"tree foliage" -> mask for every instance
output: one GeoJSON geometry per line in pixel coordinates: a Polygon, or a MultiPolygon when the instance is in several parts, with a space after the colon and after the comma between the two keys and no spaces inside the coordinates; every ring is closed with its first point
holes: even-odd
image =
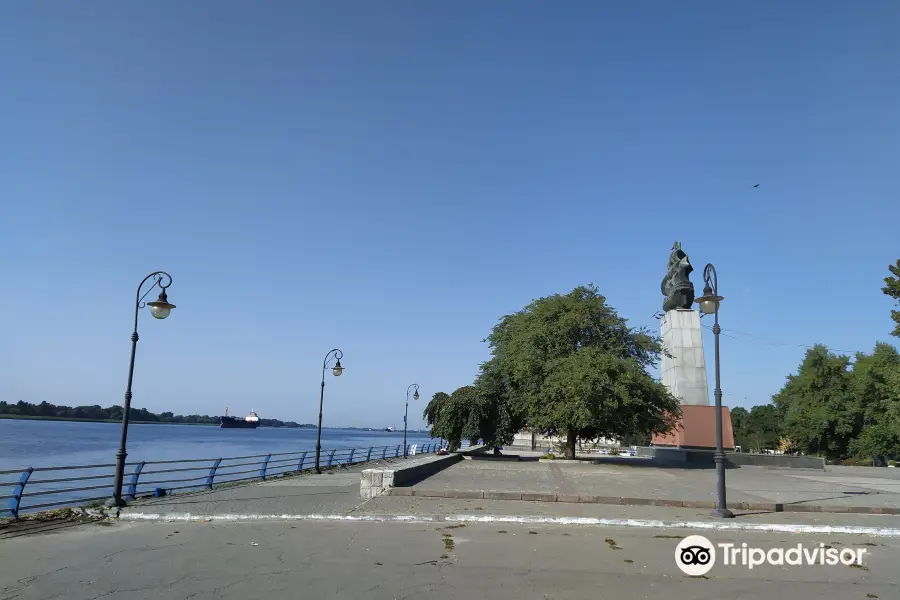
{"type": "MultiPolygon", "coordinates": [[[[881,291],[895,300],[900,308],[900,259],[898,259],[894,265],[889,265],[888,268],[892,275],[884,278],[885,286],[881,291]]],[[[891,317],[896,324],[894,329],[892,335],[900,337],[900,310],[891,310],[891,317]]]]}
{"type": "Polygon", "coordinates": [[[493,354],[489,368],[503,384],[510,405],[526,418],[530,426],[566,436],[566,456],[574,458],[576,440],[669,432],[680,417],[680,404],[662,385],[651,378],[645,369],[657,361],[660,349],[659,342],[645,331],[630,328],[624,319],[618,316],[594,286],[576,288],[568,294],[545,297],[534,301],[519,312],[503,317],[487,339],[493,354]]]}
{"type": "Polygon", "coordinates": [[[783,418],[782,431],[800,451],[810,454],[820,454],[832,459],[841,459],[852,455],[863,458],[882,458],[900,453],[900,376],[900,356],[892,345],[879,343],[872,354],[858,353],[851,365],[850,357],[829,352],[824,346],[816,346],[808,351],[796,374],[789,376],[786,384],[773,399],[778,411],[783,418]]]}
{"type": "Polygon", "coordinates": [[[777,448],[781,434],[780,414],[773,404],[756,405],[749,411],[742,407],[736,407],[731,410],[732,426],[736,445],[749,450],[760,452],[769,449],[777,448]]]}
{"type": "MultiPolygon", "coordinates": [[[[122,406],[116,405],[104,408],[99,405],[70,407],[62,405],[55,405],[44,401],[39,404],[34,404],[19,400],[15,405],[0,400],[0,414],[28,417],[51,419],[81,419],[99,421],[113,420],[117,421],[122,419],[124,410],[122,406]]],[[[137,408],[131,407],[129,415],[129,419],[133,422],[178,424],[218,424],[221,420],[220,416],[198,415],[176,415],[171,412],[153,413],[144,408],[137,408]]],[[[285,422],[275,419],[260,419],[260,425],[266,427],[316,427],[313,425],[301,425],[292,421],[285,422]]]]}

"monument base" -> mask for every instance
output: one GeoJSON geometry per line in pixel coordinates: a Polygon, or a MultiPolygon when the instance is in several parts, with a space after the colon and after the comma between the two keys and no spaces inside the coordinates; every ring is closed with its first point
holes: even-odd
{"type": "MultiPolygon", "coordinates": [[[[672,447],[688,449],[716,449],[716,428],[715,419],[716,415],[714,406],[690,405],[681,405],[682,417],[680,422],[670,434],[662,436],[656,434],[651,441],[652,446],[672,447]]],[[[729,408],[722,406],[722,415],[723,450],[734,450],[734,437],[729,408]]]]}

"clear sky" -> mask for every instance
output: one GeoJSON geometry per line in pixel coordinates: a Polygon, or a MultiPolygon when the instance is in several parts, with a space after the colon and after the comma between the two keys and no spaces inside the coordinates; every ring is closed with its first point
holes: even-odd
{"type": "MultiPolygon", "coordinates": [[[[704,263],[716,263],[722,296],[722,380],[726,405],[766,402],[796,368],[807,344],[820,342],[839,350],[870,350],[877,340],[891,341],[890,300],[879,291],[888,266],[900,256],[900,35],[900,3],[893,1],[648,2],[420,1],[367,2],[97,1],[76,3],[8,2],[0,4],[0,243],[3,289],[0,400],[119,405],[126,383],[135,286],[148,272],[163,268],[175,277],[168,297],[178,307],[165,322],[141,315],[133,405],[156,411],[244,414],[254,407],[261,416],[315,422],[323,355],[334,346],[344,350],[345,376],[326,380],[326,425],[401,426],[406,386],[419,382],[424,399],[410,409],[412,426],[419,426],[425,398],[470,383],[489,350],[481,341],[500,317],[540,297],[592,282],[633,325],[659,326],[651,317],[661,306],[660,284],[673,240],[680,240],[696,269],[693,279],[699,293],[704,263]]],[[[712,337],[705,338],[711,378],[712,337]]]]}

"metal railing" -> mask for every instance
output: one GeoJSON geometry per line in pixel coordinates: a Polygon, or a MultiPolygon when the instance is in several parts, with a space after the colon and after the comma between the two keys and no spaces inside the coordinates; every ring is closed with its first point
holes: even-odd
{"type": "MultiPolygon", "coordinates": [[[[315,449],[297,452],[275,453],[223,458],[191,459],[135,462],[127,463],[122,496],[129,500],[144,496],[161,496],[177,491],[209,489],[219,485],[288,476],[315,468],[315,449]]],[[[115,464],[86,465],[32,468],[0,471],[0,502],[6,501],[7,508],[0,507],[0,516],[16,519],[23,513],[103,501],[112,497],[115,464]],[[12,488],[12,494],[3,496],[3,489],[12,488]]],[[[377,460],[403,457],[403,443],[394,445],[357,448],[321,450],[320,468],[325,469],[377,460]]],[[[425,444],[407,444],[407,454],[411,456],[434,452],[446,446],[446,442],[425,444]]]]}

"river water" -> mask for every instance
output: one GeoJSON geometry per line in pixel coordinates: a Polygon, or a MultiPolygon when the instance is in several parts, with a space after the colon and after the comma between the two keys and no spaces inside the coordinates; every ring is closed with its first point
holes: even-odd
{"type": "MultiPolygon", "coordinates": [[[[128,433],[128,462],[217,458],[315,450],[316,430],[311,428],[222,429],[214,426],[152,424],[131,424],[128,433]]],[[[56,421],[0,419],[0,471],[33,467],[105,464],[114,464],[121,430],[121,424],[56,421]]],[[[403,432],[366,431],[330,428],[322,428],[322,449],[326,450],[402,444],[403,432]]],[[[407,437],[410,444],[433,442],[427,434],[411,434],[407,437]]]]}

